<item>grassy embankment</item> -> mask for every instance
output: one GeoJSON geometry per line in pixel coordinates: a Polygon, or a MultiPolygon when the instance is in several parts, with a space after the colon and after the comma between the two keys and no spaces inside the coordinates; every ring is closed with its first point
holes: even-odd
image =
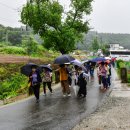
{"type": "Polygon", "coordinates": [[[117,63],[117,69],[119,76],[121,75],[120,72],[121,74],[120,69],[122,68],[126,68],[127,70],[127,80],[129,84],[130,82],[130,62],[122,61],[123,60],[118,60],[117,63]]]}
{"type": "MultiPolygon", "coordinates": [[[[0,100],[5,100],[16,97],[16,96],[26,94],[28,90],[27,84],[28,78],[20,73],[20,67],[24,65],[26,63],[18,63],[2,64],[1,62],[0,67],[0,100]]],[[[0,45],[0,54],[2,55],[0,56],[9,54],[7,55],[21,56],[25,56],[30,57],[32,60],[33,58],[37,59],[37,58],[41,60],[34,60],[34,63],[41,64],[48,63],[52,63],[52,62],[59,54],[59,53],[51,51],[46,50],[42,45],[38,45],[37,47],[37,51],[35,53],[31,53],[31,54],[32,55],[28,56],[27,51],[27,49],[23,47],[12,46],[1,44],[0,45]]],[[[83,52],[79,51],[78,52],[76,56],[75,54],[75,58],[81,59],[85,59],[87,54],[83,52]]]]}
{"type": "MultiPolygon", "coordinates": [[[[15,97],[19,95],[27,93],[28,89],[27,84],[28,78],[20,73],[20,67],[24,65],[26,63],[17,63],[19,64],[14,63],[6,64],[0,63],[0,100],[5,100],[10,98],[15,97]]],[[[39,64],[52,63],[53,59],[59,55],[58,53],[52,51],[48,51],[40,45],[38,45],[38,48],[36,53],[32,53],[29,57],[33,59],[34,56],[36,60],[37,59],[41,59],[37,61],[40,63],[37,63],[38,62],[34,60],[35,63],[39,64]]],[[[3,53],[5,56],[6,54],[11,55],[9,54],[16,56],[16,55],[21,56],[28,56],[26,52],[26,49],[21,47],[11,46],[1,45],[0,48],[0,53],[2,57],[3,53]]]]}

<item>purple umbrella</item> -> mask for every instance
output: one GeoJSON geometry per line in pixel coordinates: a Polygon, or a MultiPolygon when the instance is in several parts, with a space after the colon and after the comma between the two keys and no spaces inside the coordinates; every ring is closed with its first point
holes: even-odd
{"type": "Polygon", "coordinates": [[[77,60],[72,61],[71,64],[75,65],[82,68],[85,72],[86,70],[86,68],[82,65],[82,61],[81,63],[80,61],[76,59],[77,60]]]}

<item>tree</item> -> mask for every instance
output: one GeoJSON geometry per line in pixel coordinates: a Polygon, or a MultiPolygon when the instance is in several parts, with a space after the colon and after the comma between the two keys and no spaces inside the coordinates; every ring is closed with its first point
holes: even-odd
{"type": "Polygon", "coordinates": [[[8,41],[13,45],[21,45],[22,41],[22,36],[21,32],[14,31],[10,31],[8,34],[8,41]]]}
{"type": "Polygon", "coordinates": [[[93,0],[70,0],[71,4],[70,3],[70,8],[68,12],[65,12],[65,10],[61,4],[58,1],[54,0],[31,0],[27,2],[27,3],[23,8],[21,14],[21,22],[33,28],[35,34],[38,34],[43,38],[44,42],[44,46],[48,49],[52,49],[58,51],[59,51],[63,54],[70,52],[74,49],[75,49],[75,44],[81,40],[83,36],[82,37],[82,33],[87,33],[90,28],[89,28],[88,24],[89,24],[87,20],[85,20],[85,16],[89,15],[90,14],[92,10],[91,3],[93,0]]]}
{"type": "Polygon", "coordinates": [[[97,51],[100,47],[97,37],[95,38],[94,39],[92,43],[92,49],[95,51],[97,51]]]}
{"type": "Polygon", "coordinates": [[[37,53],[38,47],[38,43],[31,37],[29,37],[26,42],[25,44],[24,42],[24,44],[26,48],[27,54],[30,55],[34,53],[37,53]]]}

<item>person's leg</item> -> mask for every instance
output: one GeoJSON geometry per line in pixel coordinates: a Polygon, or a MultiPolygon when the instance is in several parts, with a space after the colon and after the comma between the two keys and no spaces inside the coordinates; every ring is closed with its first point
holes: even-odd
{"type": "Polygon", "coordinates": [[[64,80],[65,90],[67,94],[70,94],[70,90],[68,81],[66,80],[65,82],[64,80]]]}
{"type": "Polygon", "coordinates": [[[43,82],[43,89],[45,96],[46,94],[46,82],[43,82]]]}
{"type": "Polygon", "coordinates": [[[99,85],[101,85],[101,75],[99,75],[99,85]]]}
{"type": "Polygon", "coordinates": [[[39,96],[40,88],[40,84],[36,85],[33,87],[34,93],[35,96],[37,100],[39,100],[39,96]]]}
{"type": "Polygon", "coordinates": [[[103,78],[103,85],[106,90],[108,86],[107,79],[104,75],[103,78]]]}
{"type": "Polygon", "coordinates": [[[107,90],[108,87],[108,77],[109,76],[105,77],[105,86],[107,90]]]}
{"type": "Polygon", "coordinates": [[[85,98],[87,94],[87,89],[86,84],[84,84],[83,89],[83,94],[85,98]]]}
{"type": "Polygon", "coordinates": [[[81,94],[82,90],[82,86],[79,86],[78,97],[80,97],[82,93],[81,94]]]}
{"type": "Polygon", "coordinates": [[[33,86],[33,91],[36,98],[37,100],[36,88],[36,86],[33,86]]]}
{"type": "Polygon", "coordinates": [[[36,87],[36,96],[39,101],[40,89],[40,85],[39,83],[36,87]]]}
{"type": "Polygon", "coordinates": [[[52,93],[51,82],[47,82],[47,85],[50,92],[52,93]]]}
{"type": "Polygon", "coordinates": [[[110,75],[108,75],[107,82],[108,82],[108,86],[110,86],[111,85],[110,80],[110,75]]]}
{"type": "Polygon", "coordinates": [[[102,76],[102,82],[104,89],[105,87],[105,78],[106,77],[102,76]]]}
{"type": "Polygon", "coordinates": [[[65,81],[61,81],[61,85],[63,94],[64,96],[66,93],[64,82],[65,81]]]}

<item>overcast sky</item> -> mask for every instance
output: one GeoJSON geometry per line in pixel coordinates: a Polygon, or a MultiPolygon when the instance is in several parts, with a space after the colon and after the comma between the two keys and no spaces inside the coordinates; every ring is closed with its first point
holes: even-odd
{"type": "MultiPolygon", "coordinates": [[[[94,28],[93,30],[100,32],[104,32],[119,33],[130,33],[130,0],[95,0],[95,2],[93,2],[93,11],[89,17],[88,17],[90,20],[90,25],[93,29],[94,28]]],[[[18,27],[21,26],[21,23],[17,21],[21,20],[20,19],[20,13],[17,11],[19,10],[23,7],[21,6],[26,3],[26,0],[0,0],[0,24],[2,24],[6,26],[18,27]]],[[[67,4],[69,0],[59,0],[64,4],[62,5],[66,5],[66,9],[67,7],[66,2],[67,4]]]]}

